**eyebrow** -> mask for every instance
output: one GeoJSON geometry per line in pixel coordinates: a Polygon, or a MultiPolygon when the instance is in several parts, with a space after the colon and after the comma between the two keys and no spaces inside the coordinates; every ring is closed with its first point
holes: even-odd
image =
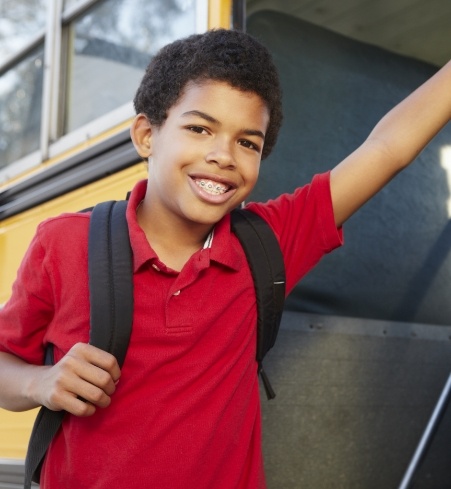
{"type": "MultiPolygon", "coordinates": [[[[188,116],[193,116],[191,115],[197,116],[211,123],[216,124],[220,124],[220,123],[217,119],[206,113],[201,111],[196,110],[193,110],[185,112],[182,115],[183,117],[188,116]]],[[[242,132],[247,135],[252,136],[257,136],[265,140],[265,135],[262,131],[258,130],[248,129],[243,129],[242,132]]]]}
{"type": "Polygon", "coordinates": [[[182,116],[189,116],[193,115],[198,116],[212,123],[219,124],[219,121],[213,117],[201,111],[195,110],[190,110],[192,111],[188,111],[182,114],[182,116]]]}

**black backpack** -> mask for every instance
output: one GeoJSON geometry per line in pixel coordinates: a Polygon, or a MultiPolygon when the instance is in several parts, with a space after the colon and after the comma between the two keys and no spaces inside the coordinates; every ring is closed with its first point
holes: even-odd
{"type": "MultiPolygon", "coordinates": [[[[131,333],[133,313],[133,274],[132,257],[127,222],[125,216],[127,201],[108,201],[96,205],[92,210],[89,233],[88,256],[90,298],[90,344],[114,354],[121,368],[124,361],[131,333]]],[[[275,394],[262,368],[263,358],[275,342],[282,314],[285,296],[285,271],[283,258],[277,239],[268,224],[258,215],[243,209],[236,209],[231,214],[231,225],[245,252],[253,277],[256,293],[258,319],[257,320],[257,352],[258,372],[262,379],[268,399],[274,398],[275,394]]],[[[25,462],[25,476],[24,489],[30,489],[32,481],[39,482],[41,468],[47,449],[62,423],[66,411],[52,411],[43,406],[37,415],[31,435],[25,462]]],[[[53,348],[48,348],[45,364],[53,364],[53,348]]]]}

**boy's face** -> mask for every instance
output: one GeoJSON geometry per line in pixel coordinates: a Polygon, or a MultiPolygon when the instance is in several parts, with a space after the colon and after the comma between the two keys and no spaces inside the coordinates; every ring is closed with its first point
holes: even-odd
{"type": "Polygon", "coordinates": [[[134,141],[140,155],[149,158],[149,177],[146,205],[154,218],[163,219],[172,224],[183,223],[203,224],[211,226],[247,198],[257,181],[265,134],[269,120],[269,112],[263,100],[253,92],[242,92],[223,82],[209,80],[201,83],[191,83],[187,85],[179,101],[169,110],[167,119],[161,127],[154,127],[143,117],[134,124],[148,125],[148,131],[143,139],[147,146],[134,141]]]}

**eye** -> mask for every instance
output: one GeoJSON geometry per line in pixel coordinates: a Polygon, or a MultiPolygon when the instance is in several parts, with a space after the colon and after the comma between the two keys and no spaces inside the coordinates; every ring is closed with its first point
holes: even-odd
{"type": "Polygon", "coordinates": [[[192,132],[199,134],[207,134],[207,132],[205,128],[201,126],[196,126],[190,125],[192,126],[187,126],[187,129],[192,132]]]}
{"type": "Polygon", "coordinates": [[[237,142],[240,144],[240,145],[245,147],[256,151],[260,153],[261,149],[260,146],[253,142],[249,140],[245,139],[242,139],[237,142]]]}

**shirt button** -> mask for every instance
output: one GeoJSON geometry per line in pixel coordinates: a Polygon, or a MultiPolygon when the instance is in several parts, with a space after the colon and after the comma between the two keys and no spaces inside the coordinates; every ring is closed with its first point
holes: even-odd
{"type": "Polygon", "coordinates": [[[175,294],[172,295],[176,296],[180,295],[181,291],[179,290],[173,293],[175,294]]]}

